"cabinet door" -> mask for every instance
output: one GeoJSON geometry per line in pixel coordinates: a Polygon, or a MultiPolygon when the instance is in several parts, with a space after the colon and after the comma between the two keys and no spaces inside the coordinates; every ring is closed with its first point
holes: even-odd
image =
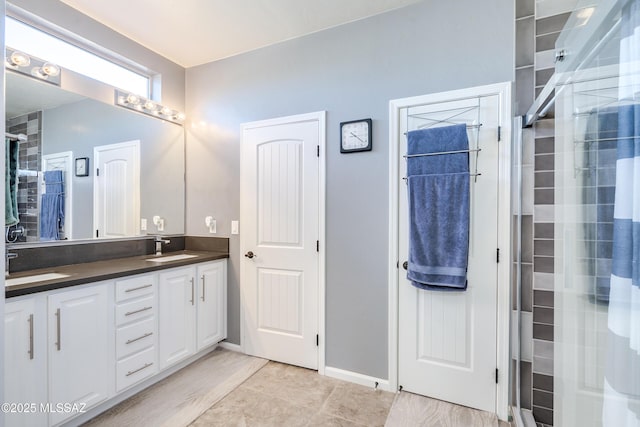
{"type": "Polygon", "coordinates": [[[201,265],[197,267],[198,289],[197,320],[197,347],[198,351],[205,347],[212,345],[226,338],[226,260],[222,260],[201,265]]]}
{"type": "Polygon", "coordinates": [[[159,340],[160,368],[163,369],[176,363],[195,353],[195,318],[196,310],[195,267],[173,269],[159,274],[159,340]]]}
{"type": "MultiPolygon", "coordinates": [[[[109,351],[113,352],[114,343],[109,331],[113,334],[113,329],[108,327],[108,310],[107,283],[53,294],[48,296],[49,348],[49,402],[56,403],[86,404],[86,409],[109,398],[109,380],[114,373],[109,364],[109,351]]],[[[50,415],[50,423],[55,424],[77,414],[53,411],[50,415]]]]}
{"type": "Polygon", "coordinates": [[[37,404],[35,408],[29,407],[30,412],[10,412],[4,413],[4,426],[37,426],[46,425],[47,421],[46,414],[40,410],[39,404],[47,401],[46,386],[46,356],[45,351],[46,327],[45,312],[46,308],[36,297],[15,301],[8,300],[5,305],[4,366],[4,402],[12,404],[37,404]]]}

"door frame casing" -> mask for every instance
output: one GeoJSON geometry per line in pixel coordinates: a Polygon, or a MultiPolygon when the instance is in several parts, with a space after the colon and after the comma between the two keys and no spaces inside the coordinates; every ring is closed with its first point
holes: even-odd
{"type": "Polygon", "coordinates": [[[498,244],[501,262],[497,263],[497,322],[496,326],[497,346],[497,368],[500,372],[496,389],[496,413],[501,420],[508,419],[510,379],[510,317],[511,313],[510,294],[512,248],[511,241],[511,130],[511,82],[499,83],[425,95],[392,100],[389,103],[389,233],[388,274],[388,316],[389,320],[388,333],[389,387],[394,391],[398,389],[398,376],[399,326],[398,311],[399,297],[398,293],[399,243],[398,227],[399,221],[398,207],[399,199],[399,162],[403,155],[399,153],[400,109],[430,103],[454,101],[480,96],[499,95],[499,124],[501,131],[498,159],[498,244]]]}
{"type": "MultiPolygon", "coordinates": [[[[325,375],[325,344],[326,340],[325,327],[325,285],[326,277],[325,273],[326,251],[326,151],[326,111],[319,111],[310,113],[289,116],[244,123],[240,127],[240,176],[244,176],[244,170],[248,167],[244,163],[242,153],[242,145],[244,141],[245,130],[263,127],[313,121],[318,121],[319,168],[318,181],[318,238],[319,242],[318,265],[318,333],[319,337],[318,350],[318,374],[325,375]]],[[[241,293],[240,309],[241,323],[241,335],[240,350],[245,353],[245,347],[246,315],[241,293]]],[[[241,190],[240,197],[240,217],[242,217],[244,198],[241,190]]],[[[239,283],[242,289],[242,267],[240,273],[239,283]]],[[[238,255],[242,256],[242,244],[238,255]]]]}

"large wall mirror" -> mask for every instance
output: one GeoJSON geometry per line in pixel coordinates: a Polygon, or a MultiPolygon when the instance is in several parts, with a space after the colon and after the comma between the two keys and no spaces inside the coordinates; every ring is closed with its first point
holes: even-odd
{"type": "Polygon", "coordinates": [[[17,204],[17,224],[5,228],[5,240],[10,243],[126,237],[150,234],[184,234],[184,132],[181,126],[66,91],[57,86],[7,70],[6,77],[6,133],[26,135],[26,140],[6,144],[17,154],[15,192],[17,204]],[[51,223],[51,215],[64,218],[57,231],[52,233],[47,224],[51,223]],[[62,202],[52,210],[49,198],[56,192],[63,192],[62,202]]]}

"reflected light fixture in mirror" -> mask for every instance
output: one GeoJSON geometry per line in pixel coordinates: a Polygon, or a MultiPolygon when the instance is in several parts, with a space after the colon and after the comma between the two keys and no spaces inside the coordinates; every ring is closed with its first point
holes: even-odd
{"type": "Polygon", "coordinates": [[[181,112],[172,109],[166,106],[163,106],[141,96],[116,89],[115,92],[115,104],[122,107],[165,120],[169,121],[176,124],[183,125],[185,118],[185,114],[181,112]]]}
{"type": "Polygon", "coordinates": [[[25,75],[37,78],[44,81],[60,86],[60,76],[61,72],[60,67],[52,63],[44,61],[38,58],[29,56],[28,54],[10,48],[6,48],[5,67],[7,69],[25,75]]]}

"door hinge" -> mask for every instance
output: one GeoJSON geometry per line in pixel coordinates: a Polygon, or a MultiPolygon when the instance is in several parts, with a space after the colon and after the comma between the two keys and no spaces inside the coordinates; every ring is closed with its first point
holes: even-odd
{"type": "Polygon", "coordinates": [[[318,253],[319,251],[319,240],[317,240],[316,249],[318,253]]]}
{"type": "Polygon", "coordinates": [[[320,147],[321,146],[317,145],[317,157],[321,156],[320,155],[320,147]]]}
{"type": "Polygon", "coordinates": [[[499,141],[501,141],[501,126],[498,126],[497,131],[498,142],[499,141]]]}
{"type": "Polygon", "coordinates": [[[499,263],[500,259],[500,250],[501,249],[497,248],[496,257],[496,262],[499,263]]]}
{"type": "Polygon", "coordinates": [[[320,335],[316,334],[316,346],[319,346],[319,336],[320,335]]]}
{"type": "Polygon", "coordinates": [[[495,380],[496,384],[498,384],[499,372],[498,368],[496,368],[495,371],[495,380]]]}
{"type": "Polygon", "coordinates": [[[96,176],[99,176],[99,168],[97,168],[96,171],[96,176]]]}

